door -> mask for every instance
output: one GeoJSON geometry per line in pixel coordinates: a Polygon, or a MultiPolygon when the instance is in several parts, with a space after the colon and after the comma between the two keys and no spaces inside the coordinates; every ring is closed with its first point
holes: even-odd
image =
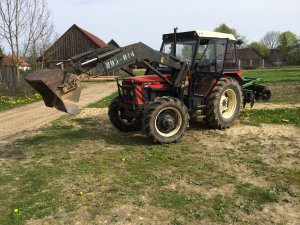
{"type": "Polygon", "coordinates": [[[223,74],[225,55],[228,43],[228,39],[201,39],[196,54],[195,58],[194,77],[195,82],[194,83],[194,95],[206,96],[222,74],[223,74]]]}

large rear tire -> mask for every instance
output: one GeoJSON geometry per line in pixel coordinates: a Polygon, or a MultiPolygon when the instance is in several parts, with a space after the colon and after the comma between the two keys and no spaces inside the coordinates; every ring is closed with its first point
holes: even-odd
{"type": "Polygon", "coordinates": [[[143,115],[142,122],[143,130],[147,136],[151,138],[155,143],[170,143],[176,141],[183,136],[188,125],[190,117],[187,108],[182,101],[173,97],[164,96],[166,97],[158,97],[145,108],[143,115]]]}
{"type": "Polygon", "coordinates": [[[216,129],[220,129],[229,128],[236,120],[239,114],[241,106],[242,98],[242,94],[241,87],[239,83],[236,79],[229,77],[224,77],[220,79],[207,98],[207,102],[205,112],[206,116],[205,120],[207,124],[211,127],[216,129]]]}
{"type": "Polygon", "coordinates": [[[109,107],[108,114],[110,120],[113,125],[120,130],[126,132],[135,131],[140,130],[142,126],[141,119],[142,118],[139,118],[124,116],[120,107],[120,104],[119,97],[117,97],[113,99],[109,107]]]}

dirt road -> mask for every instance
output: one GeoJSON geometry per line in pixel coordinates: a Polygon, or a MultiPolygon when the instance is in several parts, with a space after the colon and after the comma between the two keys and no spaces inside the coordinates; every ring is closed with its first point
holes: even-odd
{"type": "MultiPolygon", "coordinates": [[[[55,109],[46,107],[42,101],[35,103],[31,104],[10,110],[0,113],[0,144],[5,144],[11,142],[15,140],[31,134],[36,133],[38,129],[46,124],[51,121],[55,120],[61,116],[66,114],[55,109]]],[[[115,82],[107,82],[103,83],[95,83],[83,84],[86,86],[82,91],[80,100],[79,104],[80,108],[97,101],[104,97],[109,95],[116,90],[116,86],[115,82]]]]}

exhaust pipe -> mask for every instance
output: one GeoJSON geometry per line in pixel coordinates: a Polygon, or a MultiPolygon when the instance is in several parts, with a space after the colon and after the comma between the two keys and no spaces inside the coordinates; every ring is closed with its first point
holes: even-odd
{"type": "Polygon", "coordinates": [[[47,107],[54,107],[59,110],[71,114],[76,114],[78,111],[78,102],[80,97],[81,91],[80,83],[76,75],[68,75],[66,71],[59,69],[43,69],[29,74],[24,77],[25,81],[29,83],[43,98],[44,102],[47,107]],[[68,80],[66,84],[65,81],[67,74],[68,76],[68,80]]]}

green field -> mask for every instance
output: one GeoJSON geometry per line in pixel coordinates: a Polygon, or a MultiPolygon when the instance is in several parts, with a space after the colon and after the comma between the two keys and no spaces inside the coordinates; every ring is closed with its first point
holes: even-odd
{"type": "Polygon", "coordinates": [[[300,82],[300,70],[267,70],[265,71],[261,70],[255,71],[257,70],[246,70],[248,71],[243,71],[243,76],[248,77],[252,77],[261,78],[261,82],[264,83],[271,83],[290,82],[300,82]]]}

